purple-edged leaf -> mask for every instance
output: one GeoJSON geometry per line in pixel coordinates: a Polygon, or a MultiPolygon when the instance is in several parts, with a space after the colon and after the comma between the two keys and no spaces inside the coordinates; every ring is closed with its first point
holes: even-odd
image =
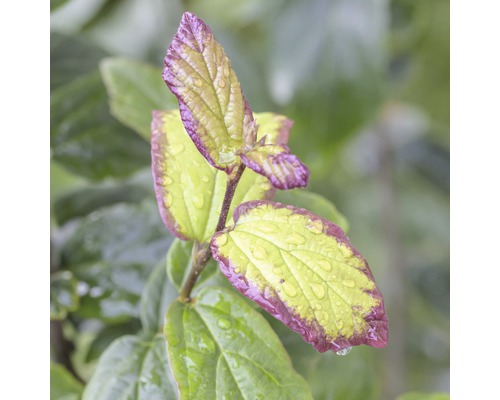
{"type": "MultiPolygon", "coordinates": [[[[185,130],[178,110],[175,111],[157,111],[153,112],[152,133],[152,164],[155,188],[159,209],[165,224],[172,233],[183,240],[195,240],[206,243],[214,233],[225,192],[227,174],[210,166],[194,145],[185,130]]],[[[268,179],[246,168],[238,185],[232,204],[231,213],[235,206],[246,201],[271,198],[274,191],[268,179]]],[[[286,142],[291,123],[285,116],[269,113],[255,113],[255,119],[260,127],[258,133],[260,139],[262,135],[266,135],[266,143],[279,143],[286,142]]]]}
{"type": "Polygon", "coordinates": [[[387,345],[388,333],[388,324],[382,297],[366,261],[350,243],[347,237],[338,226],[303,209],[266,201],[252,201],[239,205],[234,212],[235,226],[214,236],[211,243],[212,255],[218,260],[222,271],[239,291],[256,302],[267,311],[300,334],[320,352],[329,350],[338,351],[357,345],[364,344],[379,348],[387,345]]]}
{"type": "Polygon", "coordinates": [[[240,84],[222,47],[215,39],[211,30],[203,21],[191,13],[185,12],[182,18],[180,26],[167,52],[164,62],[163,78],[178,100],[182,119],[188,133],[198,149],[209,162],[218,169],[230,172],[238,162],[236,151],[252,146],[256,139],[256,126],[250,108],[243,95],[240,84]]]}
{"type": "Polygon", "coordinates": [[[260,146],[240,155],[244,164],[256,172],[267,177],[271,182],[274,187],[283,190],[308,186],[309,170],[295,155],[291,154],[287,145],[280,145],[268,144],[260,146]]]}

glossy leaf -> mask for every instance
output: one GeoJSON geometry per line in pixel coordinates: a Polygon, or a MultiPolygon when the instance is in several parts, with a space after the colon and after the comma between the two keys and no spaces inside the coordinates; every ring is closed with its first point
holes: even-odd
{"type": "MultiPolygon", "coordinates": [[[[179,290],[182,287],[184,282],[188,275],[190,270],[193,257],[193,251],[196,249],[196,245],[191,241],[182,241],[176,238],[169,249],[167,256],[166,268],[169,279],[179,290]]],[[[214,273],[218,271],[217,264],[212,258],[203,270],[197,280],[197,285],[198,285],[211,277],[214,273]]]]}
{"type": "Polygon", "coordinates": [[[227,231],[215,234],[211,243],[213,255],[219,262],[223,272],[237,289],[294,330],[298,332],[320,352],[329,350],[338,351],[356,345],[364,344],[383,348],[387,343],[387,321],[382,298],[366,261],[352,245],[339,227],[303,209],[265,201],[253,201],[240,205],[234,212],[235,226],[227,231]]]}
{"type": "Polygon", "coordinates": [[[111,113],[121,122],[138,133],[149,142],[151,134],[151,114],[153,110],[173,109],[177,107],[177,102],[174,96],[166,90],[161,77],[161,69],[154,66],[137,61],[118,57],[104,59],[100,64],[100,71],[110,99],[111,113]]]}
{"type": "Polygon", "coordinates": [[[83,385],[72,376],[62,365],[51,362],[50,365],[50,400],[80,400],[83,389],[83,385]]]}
{"type": "Polygon", "coordinates": [[[299,208],[305,208],[323,218],[332,222],[337,225],[346,233],[349,231],[349,223],[345,216],[341,214],[333,203],[323,196],[319,194],[305,190],[291,190],[289,191],[279,191],[276,193],[275,200],[282,203],[292,205],[299,208]]]}
{"type": "Polygon", "coordinates": [[[79,298],[77,292],[77,281],[70,271],[60,271],[51,276],[50,289],[50,317],[54,320],[61,320],[65,318],[69,312],[77,310],[79,306],[79,298]]]}
{"type": "Polygon", "coordinates": [[[177,399],[175,383],[171,379],[169,362],[167,358],[164,335],[159,334],[149,341],[136,336],[125,336],[115,341],[103,354],[91,379],[85,389],[82,400],[110,400],[123,399],[146,400],[172,400],[177,399]]]}
{"type": "Polygon", "coordinates": [[[178,301],[172,304],[167,313],[165,331],[168,344],[169,357],[172,362],[172,370],[178,384],[182,400],[229,399],[312,399],[309,387],[302,377],[293,370],[290,360],[279,339],[262,316],[250,307],[239,297],[226,289],[213,287],[203,289],[193,303],[187,304],[178,301]]]}
{"type": "Polygon", "coordinates": [[[154,333],[162,332],[165,314],[169,304],[177,297],[178,293],[176,289],[168,279],[165,267],[165,260],[162,260],[154,269],[148,279],[144,288],[141,298],[141,313],[140,315],[143,328],[147,332],[154,333]]]}
{"type": "Polygon", "coordinates": [[[111,117],[108,111],[106,93],[99,74],[97,70],[80,77],[61,87],[51,93],[51,145],[52,157],[71,172],[91,179],[98,180],[108,177],[125,177],[140,168],[148,164],[150,160],[148,144],[134,132],[124,127],[111,117]]]}
{"type": "Polygon", "coordinates": [[[170,89],[178,99],[182,120],[188,133],[198,149],[209,162],[218,169],[230,172],[237,163],[236,153],[245,147],[249,148],[256,140],[256,127],[251,110],[243,95],[240,84],[222,46],[216,41],[210,28],[200,19],[187,11],[183,16],[177,33],[168,49],[164,62],[165,66],[163,77],[170,89]]]}
{"type": "MultiPolygon", "coordinates": [[[[199,152],[187,134],[181,121],[179,111],[155,111],[153,116],[152,133],[152,149],[153,171],[157,201],[163,221],[169,230],[180,239],[207,242],[215,230],[226,187],[226,174],[211,167],[199,152]]],[[[231,213],[235,206],[245,201],[271,198],[274,192],[267,178],[246,169],[239,183],[232,204],[231,213]]],[[[254,114],[259,127],[259,135],[265,135],[265,143],[275,142],[280,143],[286,142],[291,123],[286,117],[274,114],[254,114]]]]}
{"type": "Polygon", "coordinates": [[[283,190],[307,186],[310,172],[307,167],[294,155],[290,153],[290,149],[285,145],[276,145],[271,144],[267,145],[257,146],[253,149],[241,154],[241,159],[243,163],[254,171],[268,178],[274,187],[283,190]]]}

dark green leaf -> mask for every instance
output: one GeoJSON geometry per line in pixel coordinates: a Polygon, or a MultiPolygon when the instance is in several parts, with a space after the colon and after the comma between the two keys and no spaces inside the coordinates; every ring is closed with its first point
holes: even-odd
{"type": "Polygon", "coordinates": [[[172,368],[183,400],[205,399],[312,399],[309,387],[302,377],[293,370],[290,360],[279,339],[262,316],[242,301],[240,297],[223,288],[209,287],[202,290],[197,298],[190,304],[179,302],[173,303],[167,312],[165,331],[172,368]]]}
{"type": "Polygon", "coordinates": [[[169,304],[177,297],[178,293],[176,288],[172,285],[167,276],[165,265],[165,260],[162,260],[155,268],[152,272],[147,281],[141,299],[141,313],[140,315],[143,328],[146,332],[157,333],[162,332],[164,323],[165,314],[169,304]]]}
{"type": "Polygon", "coordinates": [[[101,62],[100,69],[110,100],[111,112],[120,122],[139,133],[149,142],[151,135],[152,110],[159,110],[174,109],[178,107],[177,101],[167,88],[162,78],[162,69],[136,61],[123,58],[107,58],[101,62]]]}
{"type": "Polygon", "coordinates": [[[150,163],[150,149],[148,144],[133,132],[121,125],[108,114],[106,93],[98,72],[96,71],[82,76],[52,92],[51,97],[51,139],[52,157],[69,170],[79,175],[94,179],[100,179],[110,176],[118,177],[127,176],[139,168],[150,163]]]}
{"type": "Polygon", "coordinates": [[[152,199],[138,205],[120,204],[93,212],[83,219],[62,248],[61,261],[63,266],[71,270],[82,283],[86,293],[82,294],[79,315],[89,318],[102,318],[114,320],[121,320],[139,316],[140,305],[139,301],[146,281],[154,267],[163,259],[170,243],[170,236],[162,223],[152,199]]]}
{"type": "Polygon", "coordinates": [[[50,367],[50,400],[79,400],[83,391],[83,385],[79,382],[61,365],[51,362],[50,367]]]}
{"type": "Polygon", "coordinates": [[[290,191],[279,191],[276,193],[275,200],[282,203],[287,204],[306,209],[332,222],[341,227],[343,231],[347,233],[349,228],[349,224],[347,220],[337,209],[334,204],[324,197],[316,193],[305,190],[292,190],[290,191]]]}
{"type": "Polygon", "coordinates": [[[71,219],[84,216],[99,208],[119,203],[138,203],[142,200],[149,194],[148,190],[139,184],[133,183],[111,183],[107,182],[102,184],[90,185],[72,191],[61,196],[54,202],[53,211],[56,220],[59,225],[62,225],[71,219]]]}
{"type": "MultiPolygon", "coordinates": [[[[179,289],[182,287],[189,273],[191,266],[193,253],[192,253],[194,244],[193,241],[183,241],[176,238],[172,244],[167,255],[167,271],[170,281],[179,289]]],[[[197,281],[198,285],[215,274],[218,269],[217,263],[212,258],[205,267],[197,281]]]]}
{"type": "Polygon", "coordinates": [[[54,11],[59,8],[66,4],[68,0],[50,0],[50,8],[51,12],[54,11]]]}
{"type": "Polygon", "coordinates": [[[71,312],[77,310],[79,306],[79,298],[77,294],[77,281],[69,270],[55,273],[51,276],[50,291],[50,317],[54,320],[61,320],[66,318],[68,312],[71,312]]]}
{"type": "Polygon", "coordinates": [[[115,400],[119,399],[140,400],[172,400],[177,399],[175,383],[172,379],[163,336],[159,333],[151,340],[145,340],[135,336],[125,336],[115,341],[103,354],[91,379],[85,389],[82,400],[115,400]]]}

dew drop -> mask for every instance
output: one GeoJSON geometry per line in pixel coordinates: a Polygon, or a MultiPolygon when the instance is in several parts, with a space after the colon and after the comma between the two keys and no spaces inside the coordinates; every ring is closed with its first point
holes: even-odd
{"type": "Polygon", "coordinates": [[[331,267],[332,269],[330,262],[326,260],[318,260],[314,262],[322,269],[328,272],[331,271],[331,267]]]}
{"type": "Polygon", "coordinates": [[[255,259],[259,260],[263,260],[267,258],[268,254],[266,250],[263,247],[259,246],[252,246],[250,249],[251,252],[255,259]]]}
{"type": "Polygon", "coordinates": [[[201,177],[201,179],[204,183],[208,183],[210,180],[210,178],[208,176],[204,175],[201,177]]]}
{"type": "Polygon", "coordinates": [[[288,222],[291,224],[297,224],[301,222],[302,222],[303,217],[300,215],[294,214],[289,217],[288,218],[288,222]]]}
{"type": "Polygon", "coordinates": [[[297,292],[295,288],[290,284],[288,282],[284,282],[282,288],[286,295],[290,297],[295,297],[297,296],[297,292]]]}
{"type": "Polygon", "coordinates": [[[224,318],[220,318],[217,323],[220,329],[226,330],[230,328],[231,326],[231,322],[228,320],[224,318]]]}
{"type": "Polygon", "coordinates": [[[194,207],[198,209],[199,210],[203,209],[204,203],[204,198],[203,194],[199,193],[195,193],[193,196],[192,200],[194,207]]]}
{"type": "Polygon", "coordinates": [[[287,236],[287,239],[288,243],[295,245],[299,245],[304,244],[306,240],[305,237],[297,233],[292,233],[287,236]]]}
{"type": "Polygon", "coordinates": [[[347,348],[337,351],[336,354],[340,356],[344,356],[350,353],[350,352],[352,348],[353,347],[347,347],[347,348]]]}
{"type": "Polygon", "coordinates": [[[195,80],[194,81],[194,85],[198,87],[201,87],[203,83],[201,79],[197,79],[195,80]]]}
{"type": "Polygon", "coordinates": [[[311,285],[310,285],[313,292],[316,297],[321,300],[322,299],[325,297],[325,290],[323,286],[323,285],[316,283],[311,283],[311,285]]]}
{"type": "Polygon", "coordinates": [[[307,227],[310,231],[311,232],[315,234],[322,234],[323,232],[323,225],[322,221],[318,219],[319,220],[311,220],[307,227]]]}
{"type": "Polygon", "coordinates": [[[166,175],[163,179],[163,184],[165,185],[169,185],[173,183],[173,179],[171,177],[167,176],[166,175]]]}
{"type": "Polygon", "coordinates": [[[169,151],[171,155],[175,156],[179,154],[184,150],[184,146],[182,144],[178,143],[174,143],[169,146],[169,151]]]}
{"type": "Polygon", "coordinates": [[[165,207],[171,207],[173,199],[172,193],[168,192],[167,192],[165,196],[164,203],[165,207]]]}
{"type": "Polygon", "coordinates": [[[228,68],[226,67],[223,68],[223,73],[224,77],[227,77],[225,78],[229,77],[229,73],[230,73],[228,68]]]}
{"type": "Polygon", "coordinates": [[[277,226],[273,224],[268,224],[262,223],[257,227],[256,228],[257,230],[263,233],[276,233],[278,232],[278,228],[277,226]]]}
{"type": "Polygon", "coordinates": [[[341,330],[343,328],[344,324],[343,320],[339,319],[340,320],[336,320],[335,322],[339,330],[341,330]]]}
{"type": "Polygon", "coordinates": [[[356,284],[353,280],[345,280],[342,282],[344,286],[351,288],[353,288],[357,285],[356,284]]]}
{"type": "Polygon", "coordinates": [[[224,79],[220,79],[219,78],[218,83],[219,88],[224,88],[226,84],[225,80],[224,79]]]}
{"type": "Polygon", "coordinates": [[[236,274],[239,274],[240,273],[240,269],[236,267],[234,270],[235,275],[236,274]]]}

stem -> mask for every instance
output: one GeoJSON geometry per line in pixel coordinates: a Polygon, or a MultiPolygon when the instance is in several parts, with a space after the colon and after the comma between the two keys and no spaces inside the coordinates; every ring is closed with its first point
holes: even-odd
{"type": "MultiPolygon", "coordinates": [[[[180,298],[187,303],[191,301],[191,292],[199,276],[211,257],[211,253],[209,244],[205,244],[202,248],[199,243],[194,257],[190,273],[181,291],[180,298]]],[[[245,164],[241,164],[237,169],[227,176],[227,180],[226,189],[217,226],[214,232],[218,232],[224,229],[226,224],[227,218],[233,197],[240,179],[245,169],[245,164]]]]}

